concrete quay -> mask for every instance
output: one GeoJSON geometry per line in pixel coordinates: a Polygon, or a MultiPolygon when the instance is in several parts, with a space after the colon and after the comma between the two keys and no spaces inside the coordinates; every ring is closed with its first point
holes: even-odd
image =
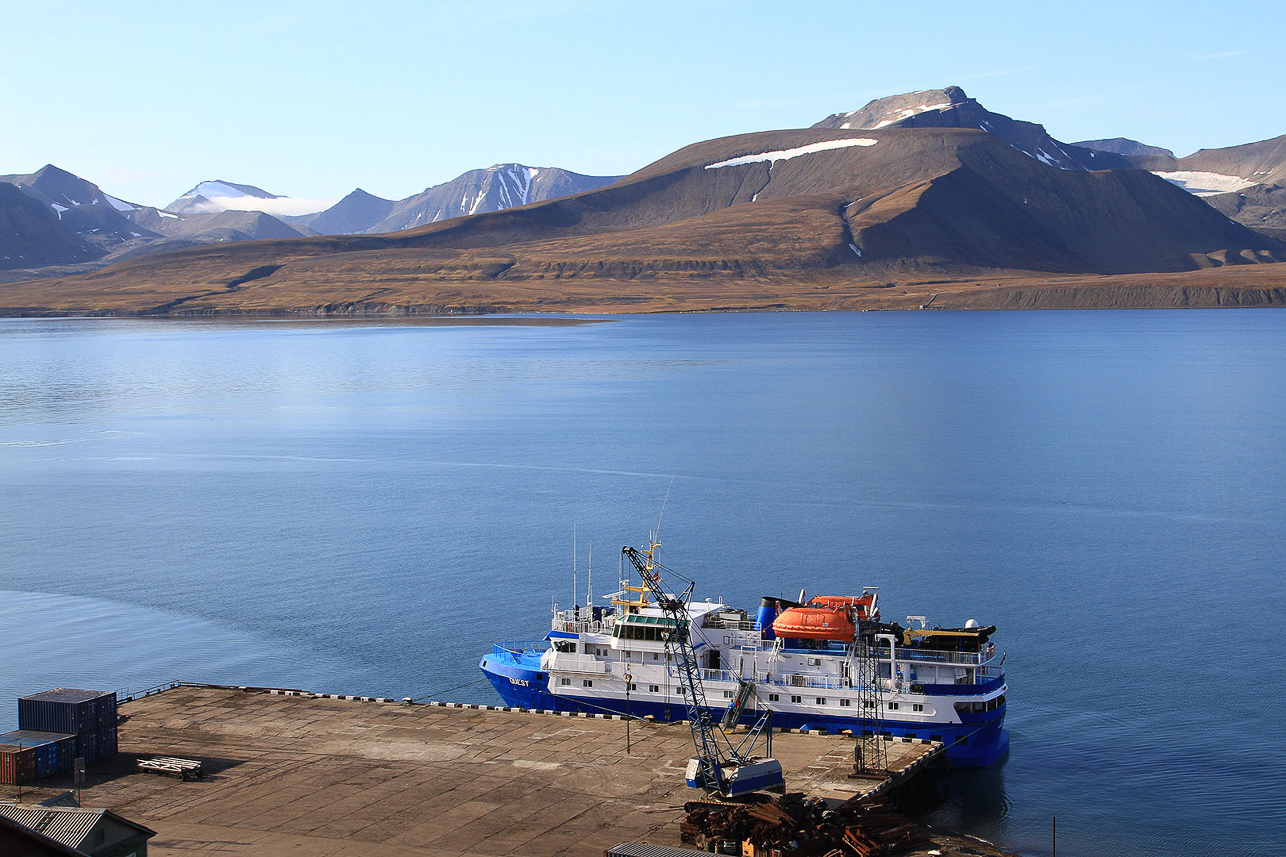
{"type": "MultiPolygon", "coordinates": [[[[626,721],[488,709],[185,685],[120,705],[119,757],[90,767],[81,804],[107,808],[158,831],[148,850],[152,857],[213,854],[228,855],[346,857],[497,857],[501,855],[597,857],[615,843],[631,840],[677,847],[684,802],[698,795],[684,784],[683,770],[693,748],[687,724],[629,723],[631,753],[626,753],[626,721]],[[201,780],[183,781],[137,770],[137,760],[155,755],[199,759],[205,768],[201,780]]],[[[853,740],[822,735],[779,733],[773,737],[773,755],[783,763],[788,790],[842,799],[879,787],[879,781],[852,780],[853,740]]],[[[889,768],[914,768],[940,749],[937,744],[889,743],[889,768]]],[[[1004,854],[978,841],[936,837],[932,849],[943,855],[1004,854]]],[[[69,774],[24,789],[25,802],[73,788],[69,774]]],[[[0,786],[0,799],[17,798],[17,787],[0,786]]]]}

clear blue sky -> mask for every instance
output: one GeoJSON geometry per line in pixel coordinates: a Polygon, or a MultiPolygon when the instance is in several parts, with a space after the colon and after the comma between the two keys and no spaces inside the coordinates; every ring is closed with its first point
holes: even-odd
{"type": "Polygon", "coordinates": [[[533,0],[482,2],[80,2],[0,0],[3,46],[0,50],[0,173],[29,172],[51,162],[97,183],[110,193],[141,204],[164,205],[203,179],[248,183],[298,199],[336,199],[358,186],[383,197],[401,198],[470,170],[506,160],[596,174],[628,173],[688,143],[733,133],[805,126],[888,94],[957,84],[992,110],[1044,124],[1061,141],[1126,136],[1183,153],[1286,135],[1286,90],[1281,61],[1286,5],[1277,0],[1216,6],[1196,2],[1032,3],[975,1],[827,2],[560,2],[533,0]]]}

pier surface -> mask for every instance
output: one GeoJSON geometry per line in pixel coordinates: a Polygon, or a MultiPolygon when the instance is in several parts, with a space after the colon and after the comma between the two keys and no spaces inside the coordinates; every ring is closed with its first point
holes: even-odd
{"type": "MultiPolygon", "coordinates": [[[[199,854],[332,857],[442,857],[500,855],[597,857],[617,842],[635,840],[676,847],[683,804],[698,794],[684,785],[683,770],[693,748],[686,724],[630,724],[631,753],[627,754],[625,721],[519,712],[286,695],[208,687],[183,686],[121,705],[120,756],[90,767],[81,804],[109,809],[158,831],[148,850],[152,857],[199,854]],[[137,770],[137,760],[155,755],[197,759],[205,766],[202,780],[184,781],[137,770]]],[[[789,790],[844,799],[879,782],[851,779],[853,740],[829,736],[782,733],[773,737],[773,754],[783,765],[789,790]]],[[[938,749],[937,745],[890,743],[889,768],[917,765],[938,749]]],[[[1002,854],[979,841],[943,839],[931,846],[941,854],[1002,854]]],[[[23,800],[73,788],[69,775],[40,781],[23,800]]],[[[0,799],[17,797],[17,787],[0,786],[0,799]]]]}

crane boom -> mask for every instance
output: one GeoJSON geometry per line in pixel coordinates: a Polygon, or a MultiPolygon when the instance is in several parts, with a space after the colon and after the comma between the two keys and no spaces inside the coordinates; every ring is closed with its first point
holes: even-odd
{"type": "MultiPolygon", "coordinates": [[[[672,653],[682,683],[696,755],[689,763],[689,783],[729,796],[763,788],[783,785],[780,765],[773,759],[757,760],[742,752],[745,742],[734,749],[724,733],[715,726],[706,702],[700,665],[692,639],[690,606],[694,582],[668,569],[666,574],[687,583],[680,594],[667,593],[661,585],[659,572],[662,567],[655,561],[655,551],[660,542],[652,541],[647,551],[640,551],[630,546],[622,547],[622,553],[632,564],[655,603],[669,621],[665,641],[668,650],[672,653]],[[738,772],[754,770],[755,777],[744,777],[734,783],[725,765],[738,772]]],[[[771,713],[766,713],[752,732],[752,736],[761,731],[771,713]]]]}

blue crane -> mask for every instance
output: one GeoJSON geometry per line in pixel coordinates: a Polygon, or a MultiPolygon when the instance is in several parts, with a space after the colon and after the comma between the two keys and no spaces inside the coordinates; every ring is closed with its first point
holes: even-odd
{"type": "MultiPolygon", "coordinates": [[[[751,752],[758,737],[767,730],[766,750],[771,753],[771,711],[766,712],[758,718],[748,735],[734,748],[726,733],[712,722],[711,712],[706,703],[700,665],[691,637],[689,607],[694,586],[694,581],[656,563],[654,554],[660,542],[653,540],[647,551],[640,551],[626,545],[621,552],[635,568],[648,592],[669,620],[666,639],[667,650],[672,653],[685,692],[688,708],[688,720],[697,754],[687,766],[687,781],[690,786],[730,798],[756,791],[784,787],[782,768],[778,760],[751,756],[751,752]],[[660,570],[666,571],[667,579],[674,578],[686,583],[686,588],[677,595],[665,592],[660,583],[660,570]]],[[[738,691],[725,725],[735,725],[747,695],[738,691]]]]}

